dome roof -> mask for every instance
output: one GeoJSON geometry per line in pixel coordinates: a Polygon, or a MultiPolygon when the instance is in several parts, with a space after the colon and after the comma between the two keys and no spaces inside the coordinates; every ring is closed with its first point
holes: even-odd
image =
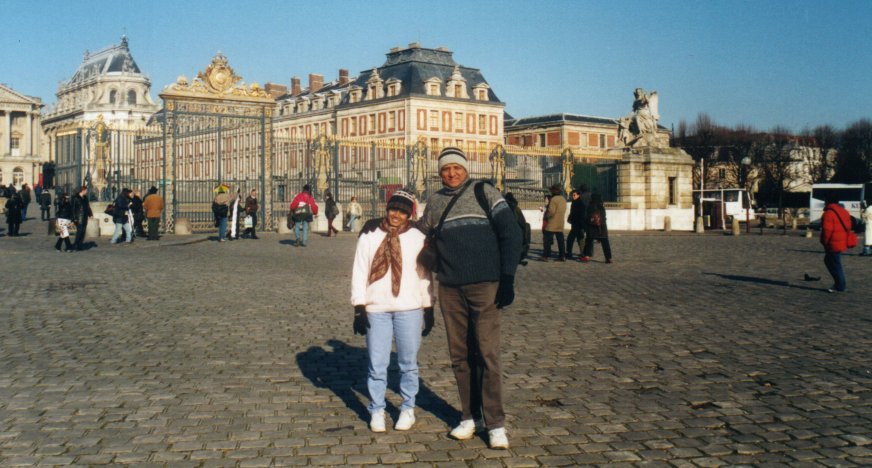
{"type": "Polygon", "coordinates": [[[93,53],[86,52],[83,61],[71,79],[68,84],[72,84],[79,83],[100,75],[104,75],[115,72],[119,72],[141,74],[140,69],[133,59],[128,47],[128,41],[126,36],[122,36],[120,44],[113,45],[93,53]]]}

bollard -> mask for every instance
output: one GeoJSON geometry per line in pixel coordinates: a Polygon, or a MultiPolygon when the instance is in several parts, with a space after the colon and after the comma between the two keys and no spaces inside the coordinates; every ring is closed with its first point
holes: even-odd
{"type": "Polygon", "coordinates": [[[810,239],[813,238],[813,231],[809,228],[810,229],[806,229],[805,235],[805,239],[806,238],[810,239]]]}
{"type": "Polygon", "coordinates": [[[738,218],[734,217],[732,217],[732,235],[735,236],[739,236],[740,234],[740,224],[738,218]]]}
{"type": "Polygon", "coordinates": [[[792,220],[792,230],[797,230],[797,220],[798,219],[794,218],[792,220]]]}
{"type": "Polygon", "coordinates": [[[704,221],[703,217],[701,216],[697,217],[695,230],[697,234],[702,234],[705,232],[704,221]]]}
{"type": "Polygon", "coordinates": [[[664,219],[664,231],[667,232],[671,232],[671,217],[669,216],[665,216],[664,219]]]}

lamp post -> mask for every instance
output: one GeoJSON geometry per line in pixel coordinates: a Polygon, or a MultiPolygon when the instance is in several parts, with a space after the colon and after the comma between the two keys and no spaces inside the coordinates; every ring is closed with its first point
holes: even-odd
{"type": "Polygon", "coordinates": [[[751,161],[751,157],[745,156],[741,161],[743,178],[742,176],[742,186],[744,190],[746,196],[747,202],[747,206],[745,207],[746,215],[746,233],[750,235],[750,209],[751,205],[750,194],[747,188],[747,183],[748,173],[750,169],[751,161]]]}

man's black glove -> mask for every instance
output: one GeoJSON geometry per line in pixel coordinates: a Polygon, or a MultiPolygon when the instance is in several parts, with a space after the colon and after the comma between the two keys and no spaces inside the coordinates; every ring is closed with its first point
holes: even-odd
{"type": "Polygon", "coordinates": [[[499,309],[507,307],[514,301],[514,276],[510,275],[501,275],[495,301],[495,303],[499,309]]]}
{"type": "Polygon", "coordinates": [[[424,328],[422,332],[422,336],[428,336],[432,330],[434,325],[434,311],[433,307],[428,307],[424,309],[424,328]]]}
{"type": "Polygon", "coordinates": [[[363,335],[367,335],[367,330],[370,326],[368,319],[366,310],[364,305],[355,305],[354,308],[354,316],[353,329],[355,334],[363,335]]]}

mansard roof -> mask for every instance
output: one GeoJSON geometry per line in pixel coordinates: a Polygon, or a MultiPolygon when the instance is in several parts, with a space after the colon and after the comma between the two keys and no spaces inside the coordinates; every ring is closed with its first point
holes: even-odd
{"type": "Polygon", "coordinates": [[[93,53],[86,52],[82,63],[68,83],[70,85],[82,82],[94,77],[114,72],[141,73],[128,48],[128,41],[126,36],[122,36],[120,43],[105,48],[93,53]]]}
{"type": "MultiPolygon", "coordinates": [[[[395,49],[386,54],[387,59],[377,70],[382,80],[386,81],[391,78],[395,78],[403,82],[398,96],[426,95],[425,82],[430,79],[435,77],[446,83],[450,80],[456,66],[461,75],[466,81],[468,95],[472,96],[472,91],[478,84],[488,84],[479,69],[461,66],[454,61],[452,52],[444,48],[429,49],[413,44],[408,48],[403,50],[395,49]]],[[[368,92],[366,84],[374,70],[370,69],[360,73],[354,83],[364,89],[364,93],[368,92]]],[[[488,85],[488,102],[502,103],[488,85]]],[[[459,98],[448,98],[443,95],[441,99],[461,99],[459,98]]],[[[346,97],[342,103],[348,102],[346,97]]]]}

